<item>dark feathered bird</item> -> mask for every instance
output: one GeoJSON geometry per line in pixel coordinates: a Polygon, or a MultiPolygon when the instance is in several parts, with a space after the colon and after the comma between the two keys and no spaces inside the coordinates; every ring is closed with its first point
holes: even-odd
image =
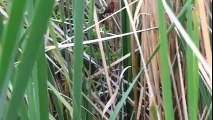
{"type": "Polygon", "coordinates": [[[108,8],[107,6],[103,14],[104,15],[108,13],[113,13],[115,8],[115,4],[114,0],[111,0],[110,5],[109,3],[108,8]]]}

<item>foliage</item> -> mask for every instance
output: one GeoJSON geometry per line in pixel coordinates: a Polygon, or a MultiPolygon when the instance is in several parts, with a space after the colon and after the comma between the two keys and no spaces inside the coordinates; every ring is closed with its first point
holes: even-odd
{"type": "Polygon", "coordinates": [[[212,40],[212,21],[211,0],[121,0],[119,1],[109,0],[5,0],[0,0],[0,119],[5,120],[14,120],[18,119],[29,120],[33,119],[40,120],[46,119],[57,120],[65,120],[69,119],[80,120],[101,120],[99,119],[112,120],[116,119],[125,120],[138,119],[195,120],[212,120],[212,110],[212,40]]]}

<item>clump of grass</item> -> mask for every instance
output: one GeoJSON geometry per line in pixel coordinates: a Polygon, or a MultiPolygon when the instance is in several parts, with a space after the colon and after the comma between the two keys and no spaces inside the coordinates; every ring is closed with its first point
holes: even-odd
{"type": "Polygon", "coordinates": [[[15,119],[49,119],[53,120],[57,119],[62,120],[70,119],[79,120],[97,120],[101,119],[110,120],[120,119],[125,120],[139,119],[194,120],[212,119],[212,70],[211,66],[212,62],[211,57],[212,48],[210,46],[211,40],[211,10],[210,0],[194,0],[164,0],[160,1],[152,0],[147,1],[131,0],[116,1],[112,0],[69,0],[53,1],[55,0],[15,1],[0,1],[0,115],[0,119],[4,119],[8,120],[15,119]],[[109,2],[115,2],[116,7],[113,13],[103,14],[104,9],[110,5],[109,2]]]}

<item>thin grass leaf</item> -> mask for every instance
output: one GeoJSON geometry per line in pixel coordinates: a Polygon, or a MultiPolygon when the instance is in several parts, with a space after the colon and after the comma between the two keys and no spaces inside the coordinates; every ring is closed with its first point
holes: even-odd
{"type": "MultiPolygon", "coordinates": [[[[92,97],[92,79],[90,78],[92,73],[92,51],[94,51],[94,50],[91,44],[89,46],[89,52],[90,56],[89,61],[89,79],[88,83],[89,87],[88,94],[89,97],[92,97]]],[[[93,19],[94,20],[93,14],[94,12],[94,7],[95,3],[94,0],[90,0],[89,3],[89,26],[93,25],[94,23],[93,19]]],[[[90,40],[93,39],[93,29],[90,29],[88,32],[88,36],[90,40]]],[[[87,105],[88,105],[87,107],[89,111],[93,111],[92,105],[87,101],[87,105]]],[[[90,120],[94,119],[93,118],[92,115],[88,113],[87,115],[88,115],[87,119],[90,120]]]]}
{"type": "Polygon", "coordinates": [[[37,60],[38,79],[38,90],[39,104],[40,120],[44,119],[47,120],[49,117],[48,99],[47,82],[47,65],[45,56],[44,43],[42,45],[42,49],[40,50],[38,59],[37,60]]]}
{"type": "Polygon", "coordinates": [[[162,74],[162,82],[163,98],[164,102],[165,118],[167,120],[174,120],[173,104],[172,95],[171,82],[170,77],[168,73],[171,73],[169,72],[168,57],[168,48],[167,37],[165,23],[165,18],[163,6],[162,1],[158,0],[158,12],[159,28],[160,40],[161,46],[160,50],[161,54],[161,58],[162,70],[161,68],[162,74]]]}
{"type": "Polygon", "coordinates": [[[81,120],[81,107],[82,97],[80,93],[81,93],[82,89],[82,76],[83,58],[83,34],[84,16],[84,0],[79,0],[76,2],[75,0],[74,5],[74,37],[75,35],[74,42],[74,66],[73,83],[73,120],[81,120]]]}
{"type": "MultiPolygon", "coordinates": [[[[194,84],[196,80],[195,77],[195,73],[197,72],[194,72],[194,58],[192,50],[187,46],[186,52],[187,68],[187,89],[188,87],[187,92],[188,104],[189,120],[197,120],[197,116],[195,112],[193,112],[197,110],[194,108],[196,104],[197,99],[194,99],[194,96],[196,96],[194,92],[195,92],[194,89],[194,84]]],[[[192,20],[191,6],[192,0],[187,0],[188,5],[187,8],[187,13],[186,11],[187,15],[186,17],[187,19],[187,30],[188,34],[192,37],[192,30],[193,32],[192,23],[193,25],[192,20]]]]}
{"type": "MultiPolygon", "coordinates": [[[[199,75],[198,70],[199,72],[198,65],[198,60],[195,56],[190,48],[188,48],[187,51],[187,67],[188,71],[187,76],[188,74],[188,81],[187,79],[188,85],[187,83],[188,89],[187,93],[188,101],[188,105],[189,119],[192,120],[197,120],[198,118],[198,100],[199,93],[198,95],[199,87],[199,75]]],[[[191,12],[191,8],[189,5],[189,8],[187,12],[188,13],[187,18],[188,18],[187,22],[188,22],[187,28],[194,41],[194,42],[199,49],[199,19],[197,14],[196,16],[196,11],[192,11],[193,13],[193,17],[191,12]]]]}
{"type": "MultiPolygon", "coordinates": [[[[3,17],[0,13],[0,46],[1,44],[2,34],[3,30],[4,26],[3,28],[3,17]]],[[[0,54],[1,56],[1,52],[0,54]]],[[[1,61],[0,60],[0,62],[1,62],[1,61]]]]}
{"type": "Polygon", "coordinates": [[[39,111],[39,105],[38,90],[38,75],[37,64],[35,64],[34,68],[33,68],[31,76],[28,84],[26,90],[25,94],[27,95],[28,107],[27,105],[28,109],[28,113],[29,119],[39,119],[40,116],[39,111]],[[35,97],[36,96],[38,97],[35,97]]]}

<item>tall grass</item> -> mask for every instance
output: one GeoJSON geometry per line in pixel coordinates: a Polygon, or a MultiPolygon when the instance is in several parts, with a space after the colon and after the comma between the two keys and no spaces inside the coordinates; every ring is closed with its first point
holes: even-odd
{"type": "Polygon", "coordinates": [[[147,119],[154,120],[211,120],[212,118],[212,59],[211,37],[212,33],[211,18],[212,14],[210,0],[128,0],[114,1],[116,6],[115,11],[103,14],[106,7],[109,7],[111,0],[62,0],[58,1],[50,0],[27,0],[18,1],[0,0],[0,119],[7,120],[23,119],[26,120],[36,119],[65,120],[69,119],[78,120],[134,120],[147,119]]]}
{"type": "Polygon", "coordinates": [[[74,37],[75,35],[74,42],[74,65],[73,82],[73,106],[74,110],[73,115],[73,119],[78,120],[79,120],[82,118],[81,105],[82,100],[81,96],[82,86],[82,78],[83,58],[83,43],[82,45],[83,39],[83,32],[84,14],[84,0],[80,0],[78,1],[74,1],[74,37]]]}
{"type": "Polygon", "coordinates": [[[161,56],[159,57],[161,57],[160,61],[161,59],[162,70],[161,68],[162,83],[163,97],[164,101],[165,117],[166,120],[174,120],[173,104],[172,100],[171,83],[170,75],[167,73],[169,73],[168,54],[168,44],[166,30],[166,25],[164,21],[166,20],[164,14],[163,5],[162,1],[158,1],[158,8],[159,30],[159,34],[161,47],[160,52],[161,56]]]}

